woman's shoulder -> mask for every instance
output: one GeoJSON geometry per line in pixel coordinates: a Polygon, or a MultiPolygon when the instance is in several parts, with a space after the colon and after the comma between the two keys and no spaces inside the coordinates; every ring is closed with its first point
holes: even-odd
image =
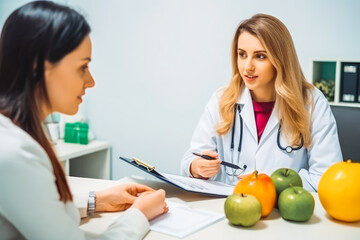
{"type": "Polygon", "coordinates": [[[324,120],[325,117],[333,118],[332,110],[328,101],[324,95],[319,89],[314,86],[314,88],[309,90],[310,93],[312,98],[310,103],[307,108],[313,120],[322,118],[324,120]]]}
{"type": "Polygon", "coordinates": [[[22,149],[26,149],[28,145],[33,145],[30,135],[26,133],[26,132],[16,125],[8,118],[3,115],[0,115],[0,143],[1,155],[18,154],[22,149]]]}
{"type": "Polygon", "coordinates": [[[223,87],[220,87],[213,92],[209,101],[209,103],[219,103],[222,96],[226,88],[226,86],[221,86],[223,87]]]}
{"type": "Polygon", "coordinates": [[[51,169],[50,161],[46,161],[48,158],[46,153],[42,147],[27,133],[19,127],[14,124],[10,119],[0,114],[0,153],[1,151],[0,160],[0,164],[9,165],[7,164],[15,165],[23,163],[26,161],[35,161],[51,169]]]}
{"type": "Polygon", "coordinates": [[[210,112],[213,115],[217,115],[219,111],[219,107],[220,101],[225,89],[225,87],[221,87],[219,88],[213,92],[205,107],[206,111],[210,112]]]}
{"type": "Polygon", "coordinates": [[[312,98],[312,100],[314,108],[318,107],[319,105],[324,106],[328,106],[329,104],[328,100],[326,98],[322,92],[316,87],[314,85],[314,87],[308,90],[308,92],[312,98]]]}
{"type": "Polygon", "coordinates": [[[310,94],[315,98],[313,99],[318,99],[316,100],[320,99],[320,100],[324,99],[326,100],[325,96],[324,95],[317,87],[314,86],[308,90],[310,94]]]}

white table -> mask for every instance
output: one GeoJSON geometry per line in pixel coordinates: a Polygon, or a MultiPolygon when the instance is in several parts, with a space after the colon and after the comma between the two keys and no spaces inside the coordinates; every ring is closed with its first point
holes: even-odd
{"type": "MultiPolygon", "coordinates": [[[[308,222],[302,223],[289,222],[281,218],[277,209],[274,209],[268,217],[262,219],[251,228],[237,227],[230,225],[226,219],[223,220],[197,232],[185,238],[190,240],[212,239],[221,240],[225,239],[262,240],[270,240],[317,239],[323,239],[330,240],[334,239],[345,240],[360,239],[360,222],[354,223],[345,223],[336,221],[327,215],[319,201],[317,194],[313,193],[315,200],[315,207],[314,214],[308,222]]],[[[69,177],[70,186],[74,194],[87,192],[90,190],[100,190],[121,183],[126,183],[133,182],[146,184],[156,189],[161,188],[166,190],[168,200],[182,202],[193,208],[201,208],[220,213],[223,213],[224,198],[214,198],[192,193],[186,192],[168,184],[154,180],[147,180],[136,177],[126,177],[118,181],[102,180],[69,177]]],[[[122,213],[101,213],[89,218],[83,219],[82,224],[80,228],[94,234],[98,234],[105,230],[111,223],[114,217],[122,213]]],[[[178,239],[173,237],[156,232],[151,231],[145,237],[146,240],[178,239]]]]}
{"type": "Polygon", "coordinates": [[[56,153],[60,161],[62,162],[66,175],[83,177],[105,179],[110,179],[110,144],[104,141],[92,140],[86,145],[77,144],[73,143],[66,143],[62,140],[58,140],[54,146],[55,153],[56,153]]]}

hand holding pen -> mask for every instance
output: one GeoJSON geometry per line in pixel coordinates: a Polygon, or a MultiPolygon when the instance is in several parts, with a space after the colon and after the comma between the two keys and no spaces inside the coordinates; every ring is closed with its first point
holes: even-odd
{"type": "MultiPolygon", "coordinates": [[[[222,160],[220,164],[234,169],[241,169],[242,171],[242,168],[234,164],[227,162],[223,161],[222,160]]],[[[217,158],[204,154],[194,153],[193,153],[193,154],[197,156],[208,160],[213,160],[217,158]]]]}
{"type": "Polygon", "coordinates": [[[215,175],[219,172],[221,165],[220,165],[222,161],[218,158],[218,153],[214,151],[206,151],[204,152],[203,152],[200,157],[194,159],[191,164],[190,167],[190,172],[193,177],[207,179],[215,175]],[[209,161],[211,157],[212,161],[209,161]],[[201,156],[206,156],[205,158],[201,156]]]}

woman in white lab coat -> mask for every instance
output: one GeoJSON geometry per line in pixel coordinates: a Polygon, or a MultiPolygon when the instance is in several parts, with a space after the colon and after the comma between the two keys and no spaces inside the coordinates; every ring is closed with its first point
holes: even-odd
{"type": "MultiPolygon", "coordinates": [[[[45,1],[27,3],[12,13],[3,27],[0,43],[0,239],[53,239],[90,239],[78,226],[80,222],[80,214],[73,202],[73,198],[60,163],[42,129],[41,122],[53,111],[75,115],[86,89],[94,86],[94,81],[87,67],[91,59],[91,42],[89,37],[90,27],[82,15],[67,7],[45,1]]],[[[165,200],[165,192],[161,190],[156,191],[146,186],[137,184],[117,185],[110,189],[90,193],[89,212],[118,211],[126,210],[110,227],[97,237],[92,236],[91,239],[142,239],[149,228],[149,220],[167,211],[165,200]]],[[[85,196],[85,209],[88,196],[85,196]]]]}
{"type": "Polygon", "coordinates": [[[298,171],[302,179],[304,187],[311,191],[316,191],[320,177],[328,167],[334,163],[342,160],[342,156],[337,131],[336,123],[328,103],[322,93],[311,84],[307,82],[302,72],[290,34],[284,24],[272,15],[258,14],[251,18],[243,21],[237,29],[232,43],[232,56],[233,74],[229,85],[216,91],[211,98],[196,128],[191,141],[190,148],[185,154],[181,163],[182,175],[199,178],[210,179],[236,185],[239,176],[252,172],[256,169],[260,172],[270,174],[279,168],[286,167],[298,171]],[[216,159],[211,161],[193,155],[194,152],[210,156],[216,159]],[[223,161],[238,165],[239,169],[232,168],[219,163],[223,161]]]}

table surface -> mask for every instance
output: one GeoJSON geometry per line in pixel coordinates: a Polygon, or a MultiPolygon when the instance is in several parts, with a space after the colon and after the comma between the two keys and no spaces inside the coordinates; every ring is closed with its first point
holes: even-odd
{"type": "MultiPolygon", "coordinates": [[[[248,228],[230,225],[227,218],[188,236],[185,239],[197,240],[202,239],[245,239],[278,240],[284,239],[288,240],[299,239],[360,239],[360,222],[354,223],[346,223],[337,221],[331,218],[324,210],[320,202],[316,193],[313,193],[315,201],[315,207],[313,216],[308,222],[300,223],[287,221],[281,218],[277,209],[274,209],[270,215],[265,218],[263,218],[252,227],[248,228]]],[[[180,202],[194,208],[204,209],[224,214],[223,209],[225,198],[216,198],[188,192],[175,187],[169,184],[155,180],[144,179],[140,177],[133,176],[120,179],[119,181],[93,179],[73,177],[69,177],[69,181],[70,187],[74,195],[78,193],[87,193],[91,190],[99,190],[123,183],[136,183],[145,184],[156,189],[162,188],[166,190],[167,200],[172,201],[180,202]]],[[[121,214],[121,212],[115,213],[100,213],[88,218],[83,219],[80,228],[95,235],[102,232],[113,222],[113,218],[121,214]]],[[[159,240],[166,239],[179,239],[153,231],[149,231],[144,239],[148,240],[153,239],[159,240]]]]}

